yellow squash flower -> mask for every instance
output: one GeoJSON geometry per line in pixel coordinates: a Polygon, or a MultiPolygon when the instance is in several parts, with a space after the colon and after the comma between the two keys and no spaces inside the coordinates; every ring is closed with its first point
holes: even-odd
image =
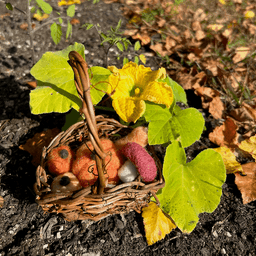
{"type": "Polygon", "coordinates": [[[109,81],[110,85],[108,88],[108,92],[113,100],[112,104],[114,109],[117,113],[124,121],[129,122],[136,122],[144,113],[146,109],[146,105],[145,101],[155,102],[154,103],[166,105],[168,107],[170,107],[173,101],[173,92],[171,87],[167,83],[163,82],[158,82],[157,79],[164,79],[166,76],[166,71],[163,67],[156,71],[152,71],[151,68],[140,65],[138,66],[136,63],[130,62],[125,64],[122,69],[118,69],[114,66],[107,67],[112,73],[109,77],[109,81]]]}

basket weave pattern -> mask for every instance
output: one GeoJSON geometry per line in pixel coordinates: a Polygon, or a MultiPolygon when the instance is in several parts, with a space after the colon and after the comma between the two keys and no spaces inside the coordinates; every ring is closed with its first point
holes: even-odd
{"type": "Polygon", "coordinates": [[[106,155],[102,147],[100,140],[102,138],[112,138],[113,135],[119,132],[126,134],[132,129],[121,124],[114,119],[106,118],[102,116],[95,116],[93,107],[90,96],[90,82],[87,69],[87,65],[81,56],[76,52],[69,53],[70,64],[74,71],[76,88],[83,103],[82,112],[86,120],[76,123],[67,130],[57,135],[52,141],[48,147],[43,149],[41,158],[41,162],[36,171],[36,182],[34,186],[34,190],[36,194],[36,202],[47,212],[52,212],[61,213],[67,221],[90,219],[96,221],[100,220],[114,214],[120,214],[127,213],[134,210],[140,213],[142,208],[147,206],[151,196],[154,196],[157,191],[164,186],[164,182],[162,174],[162,165],[160,161],[156,156],[152,147],[148,146],[147,149],[155,161],[158,169],[158,174],[154,182],[147,184],[141,181],[140,175],[134,182],[116,184],[112,189],[105,186],[104,173],[106,173],[104,159],[106,155]],[[50,185],[54,177],[49,174],[47,170],[47,155],[52,149],[61,145],[69,145],[72,149],[76,149],[87,141],[91,141],[96,157],[96,163],[98,171],[98,180],[95,185],[87,187],[75,192],[53,193],[50,185]]]}

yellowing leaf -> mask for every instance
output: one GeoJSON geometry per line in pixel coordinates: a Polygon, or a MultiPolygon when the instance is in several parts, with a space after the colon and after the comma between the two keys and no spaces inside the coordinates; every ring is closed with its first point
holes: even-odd
{"type": "Polygon", "coordinates": [[[206,27],[212,30],[217,32],[218,31],[222,29],[223,27],[223,25],[219,24],[211,24],[206,27]]]}
{"type": "Polygon", "coordinates": [[[239,148],[251,154],[254,159],[256,160],[256,135],[254,136],[249,138],[249,139],[242,141],[240,145],[239,144],[239,148]]]}
{"type": "Polygon", "coordinates": [[[154,202],[150,202],[148,206],[149,207],[144,207],[143,210],[142,216],[144,220],[144,224],[147,242],[149,246],[164,238],[166,234],[170,233],[172,229],[176,228],[176,226],[171,219],[165,216],[165,215],[159,207],[154,202]]]}
{"type": "Polygon", "coordinates": [[[242,167],[236,160],[235,156],[229,148],[225,147],[214,148],[215,151],[221,154],[226,170],[227,174],[229,174],[237,172],[243,172],[242,167]]]}
{"type": "Polygon", "coordinates": [[[75,4],[81,4],[81,1],[79,0],[60,0],[62,1],[58,2],[58,6],[70,5],[75,4]]]}
{"type": "Polygon", "coordinates": [[[140,54],[139,57],[142,63],[145,64],[146,62],[146,56],[144,54],[140,54]]]}
{"type": "Polygon", "coordinates": [[[256,14],[252,11],[247,11],[244,13],[244,17],[247,18],[253,18],[255,15],[256,14]]]}
{"type": "Polygon", "coordinates": [[[36,13],[36,14],[33,15],[33,18],[38,19],[36,20],[41,21],[48,18],[50,16],[47,14],[43,14],[42,16],[36,13]]]}
{"type": "Polygon", "coordinates": [[[219,0],[219,4],[220,3],[224,5],[226,5],[226,1],[224,0],[219,0]]]}

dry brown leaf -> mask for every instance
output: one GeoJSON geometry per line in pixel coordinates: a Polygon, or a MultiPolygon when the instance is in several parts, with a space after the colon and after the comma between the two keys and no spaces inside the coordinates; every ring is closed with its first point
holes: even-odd
{"type": "Polygon", "coordinates": [[[197,10],[194,15],[193,19],[200,22],[203,21],[207,20],[207,16],[204,11],[204,10],[200,8],[198,9],[197,10]]]}
{"type": "Polygon", "coordinates": [[[247,108],[241,107],[240,108],[234,109],[229,112],[229,115],[239,122],[252,121],[253,121],[253,117],[250,114],[246,109],[247,108]]]}
{"type": "Polygon", "coordinates": [[[225,106],[221,100],[219,96],[216,97],[215,96],[209,104],[209,113],[211,113],[214,118],[217,119],[221,119],[222,117],[223,111],[225,110],[225,106]]]}
{"type": "Polygon", "coordinates": [[[73,25],[80,24],[80,21],[77,19],[74,18],[69,22],[73,25]]]}
{"type": "Polygon", "coordinates": [[[168,53],[168,51],[164,48],[163,44],[159,43],[158,43],[154,45],[151,45],[150,48],[151,49],[156,52],[157,52],[163,57],[167,55],[168,53]]]}
{"type": "Polygon", "coordinates": [[[191,32],[188,28],[187,30],[185,30],[183,34],[185,38],[186,39],[190,39],[191,37],[191,32]]]}
{"type": "Polygon", "coordinates": [[[166,20],[162,18],[160,18],[160,19],[157,23],[157,24],[160,28],[164,26],[166,22],[166,20]]]}
{"type": "Polygon", "coordinates": [[[246,58],[246,57],[250,52],[250,48],[248,47],[239,47],[236,49],[236,53],[234,57],[233,56],[233,61],[235,64],[241,61],[246,58]]]}
{"type": "Polygon", "coordinates": [[[235,173],[235,182],[242,195],[243,203],[244,204],[246,204],[252,201],[256,200],[256,164],[255,162],[251,162],[249,163],[243,164],[242,167],[243,171],[246,176],[242,175],[238,173],[235,173]]]}
{"type": "Polygon", "coordinates": [[[137,33],[137,34],[131,37],[135,40],[137,39],[140,40],[142,45],[146,45],[150,43],[151,39],[149,35],[148,37],[148,34],[141,34],[137,33]]]}
{"type": "Polygon", "coordinates": [[[250,34],[253,35],[255,35],[256,31],[256,26],[252,24],[248,24],[250,34]]]}
{"type": "Polygon", "coordinates": [[[55,136],[59,134],[60,130],[57,128],[53,128],[55,129],[49,129],[40,133],[36,133],[33,138],[28,139],[26,143],[24,145],[20,145],[19,148],[28,152],[33,156],[32,163],[32,164],[36,166],[39,164],[40,164],[41,155],[43,147],[48,146],[49,144],[55,136]]]}
{"type": "Polygon", "coordinates": [[[196,22],[195,20],[192,24],[192,30],[195,31],[202,30],[200,22],[196,20],[196,22]]]}
{"type": "Polygon", "coordinates": [[[128,29],[130,30],[125,30],[124,33],[125,36],[134,36],[138,31],[138,29],[128,29]]]}
{"type": "Polygon", "coordinates": [[[0,197],[0,207],[3,207],[4,203],[4,199],[1,195],[0,197]]]}
{"type": "Polygon", "coordinates": [[[176,41],[172,38],[169,36],[166,38],[166,42],[165,47],[169,52],[170,50],[170,49],[176,46],[176,41]]]}
{"type": "Polygon", "coordinates": [[[223,33],[222,34],[224,37],[228,38],[232,35],[233,29],[229,28],[230,29],[225,29],[223,33]]]}
{"type": "Polygon", "coordinates": [[[244,102],[243,101],[242,106],[247,110],[254,120],[255,122],[256,120],[256,112],[255,108],[254,108],[246,103],[244,102]]]}
{"type": "Polygon", "coordinates": [[[195,34],[195,38],[199,41],[200,41],[205,38],[206,35],[203,30],[197,30],[195,34]]]}
{"type": "Polygon", "coordinates": [[[237,127],[235,123],[232,118],[228,117],[227,117],[223,125],[219,126],[214,129],[212,133],[209,134],[209,137],[210,141],[211,141],[217,145],[222,146],[220,147],[225,146],[231,148],[235,148],[238,143],[238,135],[236,131],[237,129],[237,127]]]}
{"type": "Polygon", "coordinates": [[[37,86],[37,81],[28,81],[25,83],[31,87],[31,88],[35,89],[37,86]]]}
{"type": "Polygon", "coordinates": [[[223,27],[223,25],[219,24],[211,24],[206,27],[216,32],[222,29],[223,27]]]}

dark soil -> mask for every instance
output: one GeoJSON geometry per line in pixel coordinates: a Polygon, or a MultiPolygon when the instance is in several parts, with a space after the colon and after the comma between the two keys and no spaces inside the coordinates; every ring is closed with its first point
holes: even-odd
{"type": "MultiPolygon", "coordinates": [[[[200,214],[200,220],[194,231],[190,234],[183,234],[177,229],[171,232],[166,238],[151,246],[147,246],[143,226],[143,220],[140,214],[132,212],[124,216],[115,215],[96,223],[88,221],[67,222],[60,216],[53,214],[45,214],[35,202],[33,187],[35,180],[35,168],[31,163],[31,156],[25,151],[19,150],[19,145],[23,144],[37,132],[56,127],[61,128],[66,120],[64,114],[52,114],[35,116],[30,113],[29,104],[29,95],[30,89],[24,82],[31,79],[29,71],[32,66],[31,52],[29,48],[29,38],[26,31],[20,29],[20,25],[26,22],[24,15],[17,11],[12,11],[9,16],[0,17],[0,162],[0,195],[4,200],[4,204],[0,211],[0,256],[7,255],[70,255],[98,256],[107,255],[249,255],[255,255],[256,231],[256,219],[255,202],[243,206],[241,196],[234,183],[234,177],[230,175],[223,187],[223,194],[220,205],[213,213],[200,214]]],[[[86,51],[86,59],[89,65],[102,65],[104,56],[98,36],[94,30],[79,30],[79,24],[73,28],[72,39],[68,41],[62,40],[59,45],[55,46],[51,39],[49,27],[45,26],[36,32],[34,39],[36,58],[38,61],[44,52],[60,50],[75,42],[84,43],[86,51]]],[[[103,31],[111,26],[115,26],[120,18],[124,19],[120,10],[121,4],[105,4],[101,2],[96,5],[86,1],[77,6],[76,18],[80,20],[80,25],[87,22],[100,24],[103,31]]],[[[218,124],[200,109],[200,99],[189,93],[189,106],[199,108],[203,113],[206,120],[207,131],[203,134],[202,139],[186,150],[188,161],[192,159],[203,149],[214,146],[208,140],[208,133],[218,124]]],[[[118,50],[114,49],[110,54],[109,64],[114,65],[120,65],[116,58],[118,50]]],[[[148,57],[150,66],[155,69],[159,60],[154,57],[148,57]]],[[[25,10],[25,1],[14,1],[17,7],[25,10]]],[[[0,15],[7,13],[4,4],[0,3],[0,15]]],[[[55,5],[56,9],[63,14],[64,10],[59,8],[55,5]]],[[[47,1],[52,3],[58,1],[47,1]]]]}

